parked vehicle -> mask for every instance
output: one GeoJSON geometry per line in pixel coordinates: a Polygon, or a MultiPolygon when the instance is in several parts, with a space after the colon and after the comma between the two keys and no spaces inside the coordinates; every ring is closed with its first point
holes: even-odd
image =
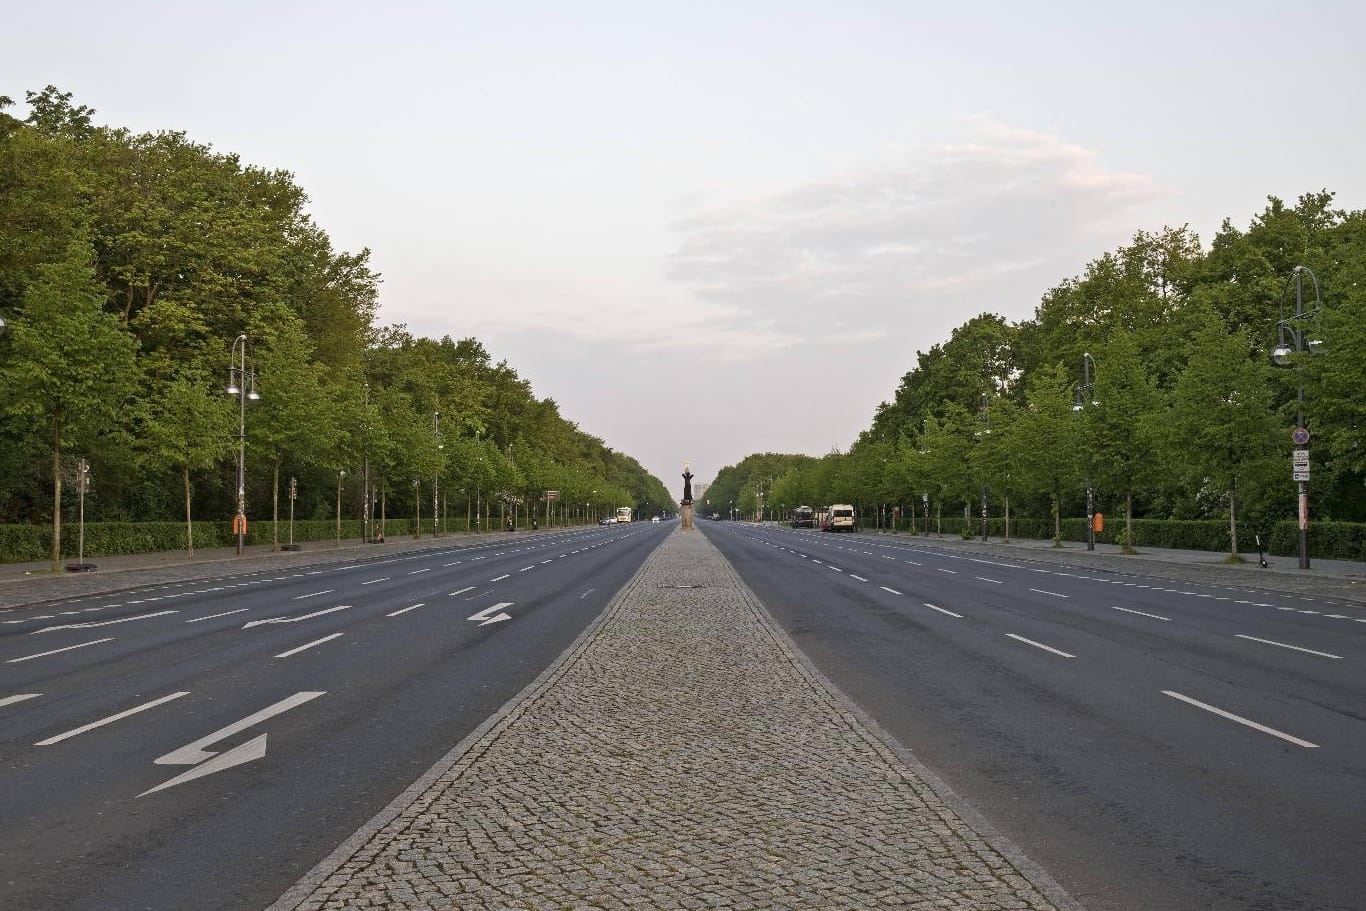
{"type": "Polygon", "coordinates": [[[854,508],[848,504],[835,504],[829,508],[828,517],[822,527],[822,531],[838,532],[842,531],[853,532],[856,528],[856,522],[854,508]]]}
{"type": "Polygon", "coordinates": [[[608,525],[615,524],[617,520],[614,516],[605,516],[600,518],[598,524],[603,525],[608,525]]]}
{"type": "Polygon", "coordinates": [[[815,528],[814,510],[808,506],[799,506],[792,512],[791,525],[792,528],[815,528]]]}

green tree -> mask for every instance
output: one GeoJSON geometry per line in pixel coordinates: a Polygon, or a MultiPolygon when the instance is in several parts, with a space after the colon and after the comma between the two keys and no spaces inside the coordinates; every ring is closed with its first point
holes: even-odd
{"type": "Polygon", "coordinates": [[[62,459],[64,442],[87,443],[117,424],[123,402],[136,386],[134,360],[136,343],[102,307],[103,294],[89,266],[89,249],[74,244],[61,262],[39,268],[36,280],[25,291],[22,315],[13,322],[9,360],[2,366],[3,386],[8,396],[7,412],[45,425],[49,446],[53,494],[51,562],[54,571],[59,567],[61,548],[62,459]]]}
{"type": "Polygon", "coordinates": [[[1061,499],[1065,491],[1076,489],[1082,482],[1082,469],[1078,449],[1079,431],[1078,422],[1072,410],[1074,381],[1065,367],[1058,365],[1035,372],[1029,379],[1026,391],[1026,405],[1020,412],[1018,418],[1003,431],[1016,479],[1022,490],[1047,497],[1054,522],[1054,546],[1061,546],[1061,499]]]}

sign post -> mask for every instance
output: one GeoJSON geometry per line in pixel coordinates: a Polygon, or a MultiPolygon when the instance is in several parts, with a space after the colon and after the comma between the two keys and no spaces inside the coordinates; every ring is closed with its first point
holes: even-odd
{"type": "Polygon", "coordinates": [[[1310,477],[1309,451],[1310,433],[1306,427],[1297,427],[1292,430],[1292,441],[1296,447],[1293,454],[1292,480],[1298,484],[1298,511],[1299,569],[1310,569],[1310,562],[1308,544],[1308,488],[1310,477]]]}

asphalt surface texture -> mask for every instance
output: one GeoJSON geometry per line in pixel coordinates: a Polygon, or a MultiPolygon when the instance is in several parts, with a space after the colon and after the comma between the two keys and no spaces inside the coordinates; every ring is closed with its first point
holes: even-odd
{"type": "Polygon", "coordinates": [[[699,525],[818,669],[1090,909],[1360,910],[1366,890],[1366,605],[1339,592],[1344,581],[1223,572],[1198,562],[1149,562],[897,536],[830,533],[708,521],[699,525]]]}
{"type": "Polygon", "coordinates": [[[227,563],[155,567],[125,573],[7,584],[0,624],[0,904],[6,911],[263,908],[532,680],[576,639],[676,523],[627,525],[421,543],[404,549],[343,549],[303,559],[296,554],[227,563]]]}

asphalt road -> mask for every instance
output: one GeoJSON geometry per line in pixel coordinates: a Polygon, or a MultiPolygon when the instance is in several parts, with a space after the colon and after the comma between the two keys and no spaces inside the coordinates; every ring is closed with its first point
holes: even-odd
{"type": "Polygon", "coordinates": [[[0,619],[0,906],[7,910],[257,909],[266,906],[522,688],[571,644],[674,525],[635,523],[383,558],[371,556],[336,566],[230,575],[5,611],[0,619]]]}
{"type": "Polygon", "coordinates": [[[876,720],[1091,909],[1360,910],[1366,906],[1366,613],[1363,606],[1012,559],[976,557],[905,539],[868,534],[836,535],[736,523],[702,522],[700,526],[814,663],[876,720]]]}

